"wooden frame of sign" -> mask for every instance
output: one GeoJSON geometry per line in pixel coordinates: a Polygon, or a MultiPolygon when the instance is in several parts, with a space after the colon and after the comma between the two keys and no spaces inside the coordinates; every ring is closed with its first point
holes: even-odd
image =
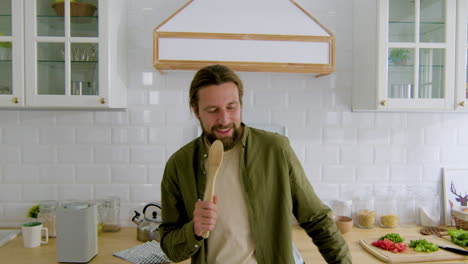
{"type": "Polygon", "coordinates": [[[167,22],[195,1],[191,0],[154,29],[153,56],[153,66],[159,70],[197,70],[205,66],[213,64],[223,64],[236,71],[267,72],[312,73],[321,76],[335,72],[335,35],[324,26],[294,1],[289,0],[294,5],[325,32],[326,36],[308,35],[294,35],[239,33],[200,32],[177,31],[165,31],[161,30],[167,22]]]}

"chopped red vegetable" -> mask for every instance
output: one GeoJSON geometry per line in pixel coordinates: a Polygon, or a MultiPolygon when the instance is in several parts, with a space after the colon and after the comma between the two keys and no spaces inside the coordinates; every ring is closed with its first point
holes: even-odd
{"type": "Polygon", "coordinates": [[[403,252],[407,249],[407,245],[404,243],[395,243],[392,241],[386,238],[383,240],[378,240],[374,242],[370,243],[374,246],[390,251],[394,253],[403,252]]]}

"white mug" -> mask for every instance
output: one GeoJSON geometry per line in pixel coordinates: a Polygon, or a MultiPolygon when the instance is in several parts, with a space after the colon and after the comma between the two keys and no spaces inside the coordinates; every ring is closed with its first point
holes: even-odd
{"type": "Polygon", "coordinates": [[[25,248],[32,248],[40,246],[42,244],[47,244],[48,242],[48,229],[44,227],[43,226],[41,222],[30,222],[22,224],[22,231],[23,243],[25,248]],[[45,240],[41,240],[41,236],[43,230],[45,233],[44,238],[45,236],[45,240]]]}

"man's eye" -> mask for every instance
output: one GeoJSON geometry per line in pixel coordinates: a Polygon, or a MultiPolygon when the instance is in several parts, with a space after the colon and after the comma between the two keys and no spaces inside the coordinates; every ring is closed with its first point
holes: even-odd
{"type": "Polygon", "coordinates": [[[211,108],[206,111],[209,113],[216,113],[217,111],[217,109],[215,108],[211,108]]]}

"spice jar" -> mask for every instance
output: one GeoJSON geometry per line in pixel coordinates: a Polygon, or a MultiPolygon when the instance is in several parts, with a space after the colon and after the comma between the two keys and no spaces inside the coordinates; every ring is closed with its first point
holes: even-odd
{"type": "Polygon", "coordinates": [[[56,237],[56,210],[58,205],[58,201],[43,201],[39,203],[39,206],[38,221],[42,223],[44,227],[48,229],[48,236],[51,237],[56,237]]]}
{"type": "Polygon", "coordinates": [[[374,226],[376,214],[374,208],[374,200],[372,199],[368,199],[364,200],[359,200],[353,201],[354,206],[355,204],[356,220],[357,226],[361,228],[367,228],[365,229],[373,228],[374,226]]]}
{"type": "Polygon", "coordinates": [[[399,217],[397,211],[397,205],[396,200],[392,199],[388,199],[384,200],[380,200],[379,203],[378,210],[378,214],[380,222],[380,226],[384,227],[389,228],[397,227],[399,223],[399,217]]]}

